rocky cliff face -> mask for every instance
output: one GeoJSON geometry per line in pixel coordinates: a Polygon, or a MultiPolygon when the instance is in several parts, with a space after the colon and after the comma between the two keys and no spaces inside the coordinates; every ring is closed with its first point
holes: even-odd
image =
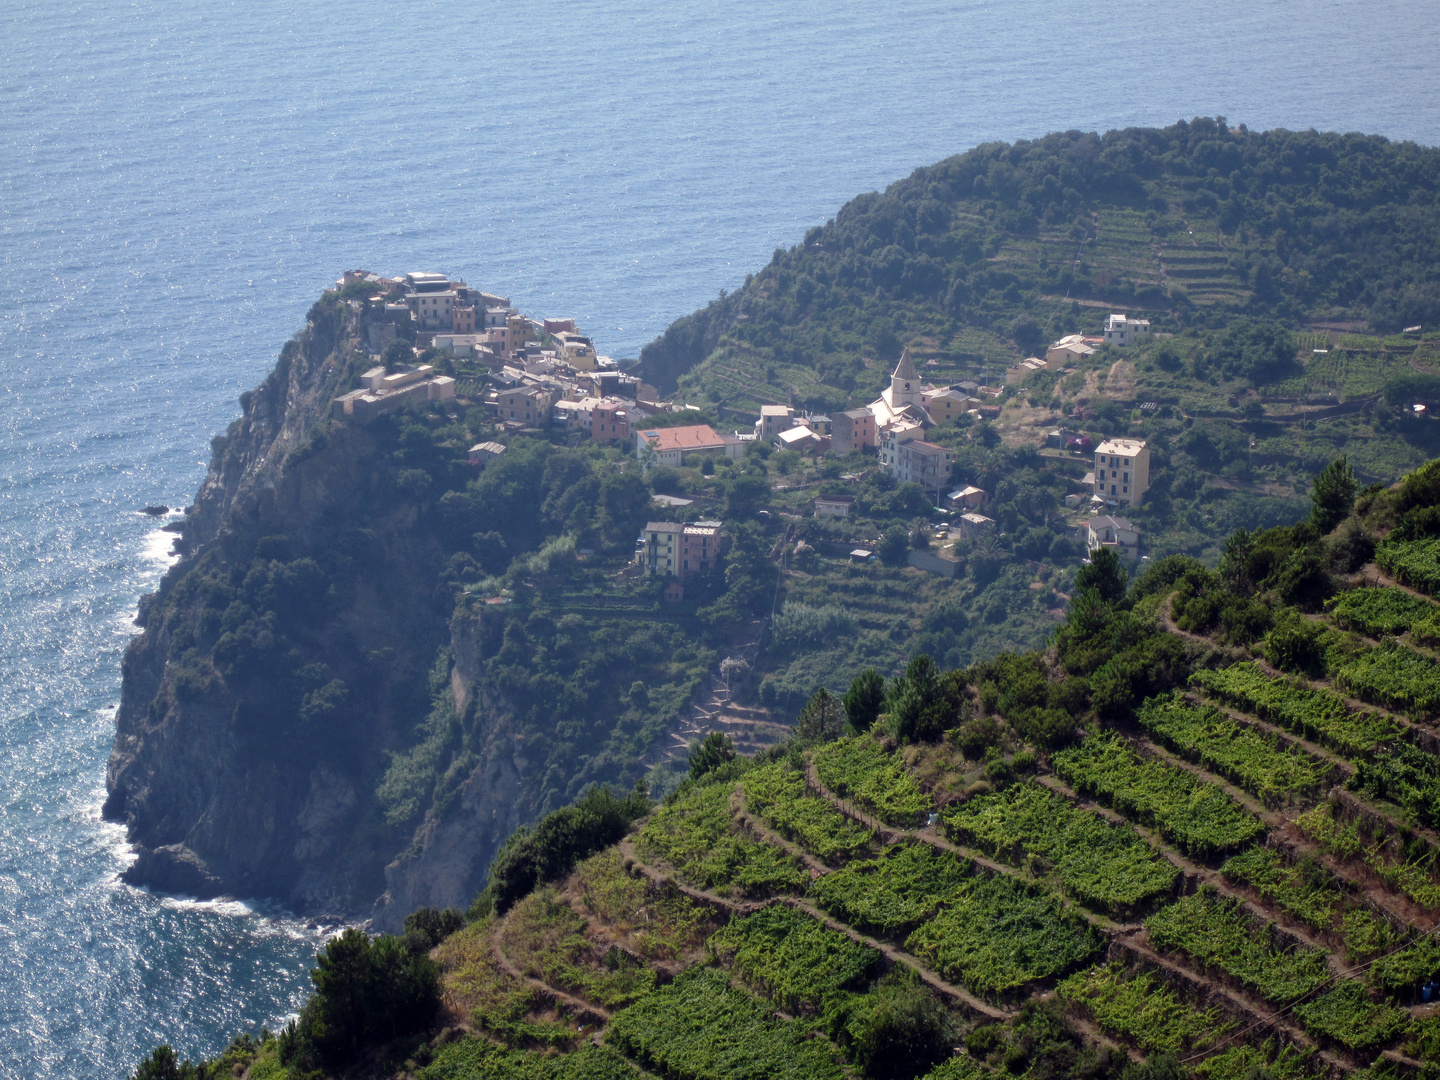
{"type": "Polygon", "coordinates": [[[185,522],[180,561],[141,605],[142,632],[127,649],[104,814],[125,823],[140,855],[126,879],[167,892],[273,898],[303,913],[363,919],[392,930],[421,903],[464,906],[478,890],[496,846],[532,812],[522,792],[528,764],[508,743],[504,709],[480,680],[483,628],[479,614],[452,617],[453,594],[440,583],[446,562],[424,473],[405,467],[405,451],[385,431],[328,422],[329,404],[370,361],[357,348],[357,316],[339,301],[321,301],[260,388],[242,397],[243,414],[215,444],[209,473],[185,522]],[[442,807],[377,798],[393,756],[414,742],[418,723],[450,701],[478,752],[450,763],[460,770],[442,807]]]}

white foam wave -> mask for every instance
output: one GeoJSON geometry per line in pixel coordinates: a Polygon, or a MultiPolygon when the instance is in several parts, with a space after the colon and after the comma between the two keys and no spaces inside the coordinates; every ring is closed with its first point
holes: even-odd
{"type": "Polygon", "coordinates": [[[202,900],[192,897],[160,895],[160,905],[168,910],[187,912],[202,912],[238,918],[250,917],[256,914],[255,909],[245,902],[232,898],[222,897],[209,900],[202,900]]]}
{"type": "Polygon", "coordinates": [[[145,535],[142,550],[142,556],[147,563],[167,568],[180,557],[172,549],[176,535],[161,529],[155,529],[145,535]]]}

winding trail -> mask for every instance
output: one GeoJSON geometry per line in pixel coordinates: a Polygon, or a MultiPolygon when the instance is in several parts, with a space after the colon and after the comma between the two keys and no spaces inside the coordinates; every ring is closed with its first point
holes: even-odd
{"type": "Polygon", "coordinates": [[[780,835],[766,825],[758,815],[749,811],[746,805],[742,785],[738,781],[729,801],[732,819],[744,830],[750,832],[758,839],[780,848],[802,863],[809,871],[812,881],[832,872],[829,866],[798,845],[780,835]]]}
{"type": "Polygon", "coordinates": [[[602,1027],[610,1021],[611,1014],[608,1009],[586,1001],[572,994],[526,974],[517,967],[505,952],[499,938],[501,929],[505,924],[505,920],[498,920],[489,933],[489,949],[497,963],[506,974],[526,984],[537,993],[557,1004],[563,1003],[577,1015],[584,1017],[602,1027]]]}

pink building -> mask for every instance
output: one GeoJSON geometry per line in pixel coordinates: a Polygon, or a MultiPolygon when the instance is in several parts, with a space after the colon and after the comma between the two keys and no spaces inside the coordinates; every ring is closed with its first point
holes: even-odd
{"type": "Polygon", "coordinates": [[[876,427],[874,414],[868,409],[855,409],[839,413],[832,419],[832,451],[837,454],[848,454],[854,450],[873,448],[877,445],[876,427]]]}
{"type": "Polygon", "coordinates": [[[591,427],[592,441],[600,443],[607,443],[631,438],[626,404],[615,401],[601,401],[592,408],[591,427]]]}

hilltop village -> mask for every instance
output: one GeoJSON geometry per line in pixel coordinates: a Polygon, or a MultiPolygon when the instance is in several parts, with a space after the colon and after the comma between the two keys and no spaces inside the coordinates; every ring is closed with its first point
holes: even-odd
{"type": "MultiPolygon", "coordinates": [[[[828,415],[785,404],[762,405],[755,417],[730,415],[727,422],[685,422],[701,414],[682,402],[669,401],[616,360],[602,354],[571,318],[530,318],[503,297],[429,271],[390,278],[356,269],[338,279],[336,288],[363,320],[365,345],[377,360],[356,388],[332,401],[334,418],[363,424],[413,402],[443,410],[481,402],[493,424],[494,436],[470,447],[467,462],[478,471],[505,451],[507,436],[538,437],[612,445],[634,455],[640,469],[696,467],[713,474],[715,458],[736,462],[751,452],[788,452],[815,464],[862,455],[861,467],[833,479],[855,483],[871,472],[919,490],[939,527],[914,535],[905,559],[911,566],[948,577],[959,576],[964,564],[954,549],[995,536],[1001,526],[985,512],[995,493],[958,477],[954,450],[926,437],[937,428],[994,420],[1028,375],[1041,370],[1067,375],[1104,345],[1119,349],[1150,338],[1150,322],[1111,313],[1101,335],[1068,334],[1012,369],[1002,387],[967,380],[940,386],[924,381],[908,351],[903,351],[880,395],[866,405],[828,415]]],[[[1055,430],[1046,441],[1072,461],[1084,459],[1089,471],[1072,478],[1061,515],[1080,561],[1099,547],[1111,548],[1131,563],[1142,559],[1141,528],[1121,515],[1141,502],[1150,483],[1150,452],[1143,439],[1115,438],[1096,441],[1081,433],[1055,430]]],[[[637,541],[634,566],[645,575],[679,579],[714,567],[725,546],[721,520],[651,520],[637,541]]],[[[849,519],[856,499],[841,492],[819,492],[806,508],[814,518],[849,519]]],[[[881,537],[847,550],[851,563],[874,559],[881,537]]],[[[695,500],[658,494],[656,505],[673,510],[693,505],[695,500]]]]}

